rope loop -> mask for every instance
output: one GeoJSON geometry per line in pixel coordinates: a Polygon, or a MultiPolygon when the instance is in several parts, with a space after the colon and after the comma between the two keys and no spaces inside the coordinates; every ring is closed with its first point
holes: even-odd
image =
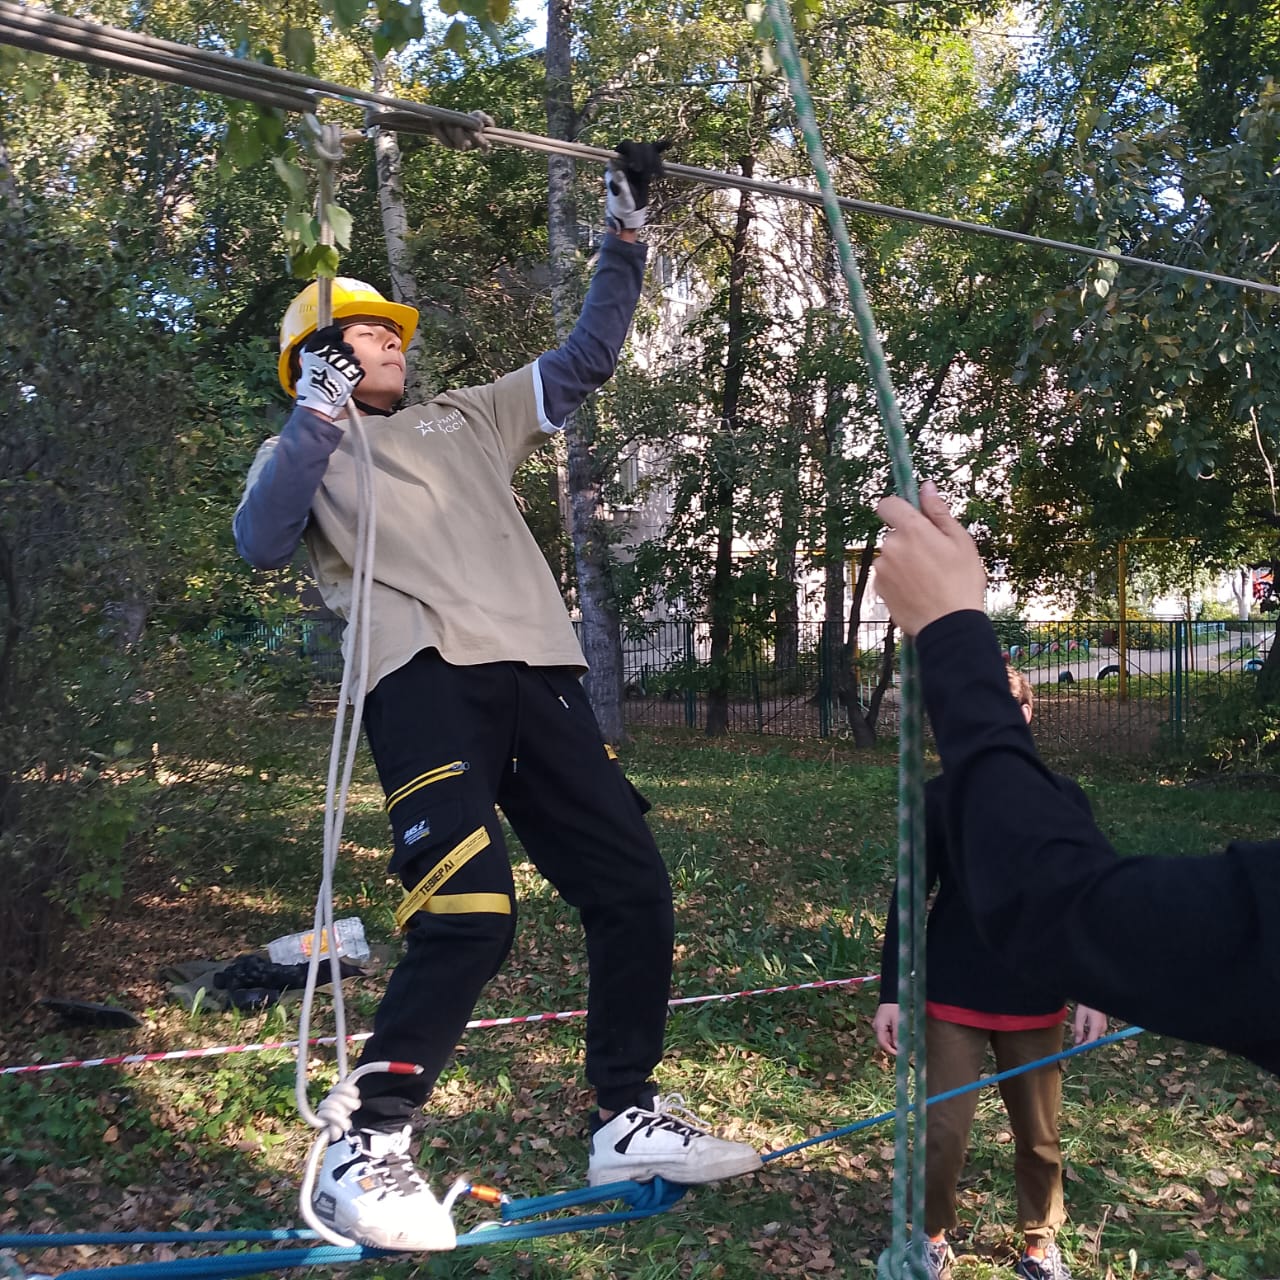
{"type": "Polygon", "coordinates": [[[383,129],[424,134],[453,149],[461,151],[478,150],[487,152],[491,147],[491,142],[484,132],[497,127],[494,118],[480,110],[466,113],[474,123],[469,125],[456,120],[431,119],[401,111],[381,110],[371,106],[365,109],[366,129],[383,129]]]}
{"type": "Polygon", "coordinates": [[[305,113],[303,120],[310,137],[311,149],[318,162],[332,166],[338,166],[343,158],[343,144],[347,139],[340,125],[322,122],[314,113],[305,113]]]}

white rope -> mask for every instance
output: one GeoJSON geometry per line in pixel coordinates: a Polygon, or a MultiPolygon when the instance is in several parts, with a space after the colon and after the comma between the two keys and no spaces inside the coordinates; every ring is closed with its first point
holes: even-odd
{"type": "MultiPolygon", "coordinates": [[[[344,1248],[356,1244],[317,1218],[312,1203],[316,1175],[329,1143],[342,1138],[361,1099],[356,1082],[365,1075],[405,1068],[388,1062],[368,1063],[348,1073],[346,1018],[340,955],[334,928],[333,879],[339,855],[352,775],[357,755],[368,682],[371,602],[376,514],[372,456],[365,426],[352,400],[345,407],[348,433],[352,443],[356,482],[357,523],[342,679],[332,737],[327,778],[321,879],[313,920],[313,942],[300,1010],[294,1094],[301,1116],[319,1132],[309,1152],[300,1191],[300,1209],[305,1221],[327,1241],[344,1248]],[[318,981],[322,938],[327,940],[336,1037],[337,1082],[317,1108],[311,1108],[308,1091],[310,1021],[318,981]]],[[[324,124],[309,114],[305,117],[313,141],[319,175],[317,200],[321,244],[333,245],[333,232],[326,212],[334,196],[334,171],[342,156],[342,131],[339,125],[324,124]]],[[[317,329],[332,324],[332,279],[322,277],[318,282],[317,329]]]]}

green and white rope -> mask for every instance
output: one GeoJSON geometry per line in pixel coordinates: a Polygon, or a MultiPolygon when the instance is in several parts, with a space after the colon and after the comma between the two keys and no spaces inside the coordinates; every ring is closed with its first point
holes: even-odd
{"type": "MultiPolygon", "coordinates": [[[[925,896],[923,808],[923,711],[915,645],[904,637],[901,656],[901,712],[898,809],[899,1040],[896,1067],[896,1112],[893,1237],[889,1250],[881,1257],[878,1270],[881,1280],[927,1280],[930,1274],[924,1251],[924,1158],[926,1115],[924,900],[925,896]],[[908,1241],[907,1220],[914,1228],[908,1241]]],[[[828,167],[785,0],[768,0],[767,9],[780,61],[787,78],[804,142],[822,194],[822,202],[839,254],[856,323],[873,383],[888,446],[894,489],[918,507],[918,494],[908,438],[837,194],[828,167]]]]}

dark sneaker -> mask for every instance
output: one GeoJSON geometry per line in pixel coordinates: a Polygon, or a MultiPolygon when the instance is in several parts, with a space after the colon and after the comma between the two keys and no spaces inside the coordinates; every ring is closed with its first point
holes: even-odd
{"type": "Polygon", "coordinates": [[[1072,1280],[1071,1274],[1056,1244],[1051,1244],[1046,1247],[1043,1258],[1033,1258],[1025,1253],[1014,1268],[1014,1275],[1024,1280],[1072,1280]]]}
{"type": "Polygon", "coordinates": [[[750,1145],[713,1137],[684,1105],[680,1094],[655,1097],[650,1107],[634,1106],[621,1111],[591,1136],[587,1184],[597,1186],[623,1181],[646,1181],[659,1177],[674,1183],[689,1185],[703,1184],[757,1170],[762,1166],[759,1154],[750,1145]]]}
{"type": "Polygon", "coordinates": [[[409,1153],[411,1131],[407,1125],[399,1131],[353,1130],[329,1145],[316,1182],[312,1203],[318,1217],[339,1233],[362,1244],[385,1249],[425,1251],[450,1250],[456,1247],[456,1233],[449,1214],[435,1197],[409,1153]]]}

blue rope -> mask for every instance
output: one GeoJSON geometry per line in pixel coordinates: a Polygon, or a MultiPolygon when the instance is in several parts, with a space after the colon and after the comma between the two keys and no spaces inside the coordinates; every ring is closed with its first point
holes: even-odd
{"type": "MultiPolygon", "coordinates": [[[[121,1244],[177,1244],[238,1242],[253,1243],[316,1240],[318,1234],[309,1228],[229,1231],[187,1231],[183,1230],[44,1234],[0,1234],[0,1248],[45,1248],[121,1244]]],[[[510,1201],[499,1207],[503,1224],[588,1204],[617,1200],[626,1202],[632,1211],[649,1214],[663,1211],[678,1201],[687,1189],[659,1178],[644,1184],[627,1181],[510,1201]]],[[[468,1239],[482,1233],[489,1239],[500,1223],[478,1229],[459,1239],[468,1239]]],[[[620,1211],[615,1215],[588,1215],[593,1218],[626,1220],[630,1215],[620,1211]]],[[[555,1223],[558,1228],[564,1223],[582,1224],[585,1215],[555,1223]]]]}
{"type": "MultiPolygon", "coordinates": [[[[688,1187],[657,1178],[648,1183],[621,1182],[508,1202],[500,1207],[503,1222],[486,1223],[458,1237],[457,1247],[466,1248],[594,1229],[637,1220],[665,1212],[683,1197],[688,1187]],[[521,1220],[578,1206],[618,1200],[630,1206],[624,1210],[530,1221],[521,1220]]],[[[344,1263],[403,1255],[394,1250],[320,1245],[301,1249],[271,1250],[78,1270],[74,1274],[99,1280],[152,1280],[164,1276],[225,1280],[283,1268],[344,1263]]],[[[112,1232],[47,1235],[0,1235],[0,1247],[35,1248],[97,1244],[179,1244],[317,1239],[315,1232],[303,1228],[238,1232],[112,1232]]]]}
{"type": "MultiPolygon", "coordinates": [[[[993,1074],[926,1099],[925,1107],[995,1084],[1040,1068],[1140,1034],[1145,1028],[1132,1026],[1121,1031],[999,1073],[993,1074]]],[[[888,1111],[874,1117],[815,1136],[762,1156],[762,1163],[776,1160],[814,1145],[834,1140],[871,1127],[895,1117],[896,1111],[888,1111]]]]}
{"type": "MultiPolygon", "coordinates": [[[[502,1222],[482,1225],[458,1237],[457,1246],[461,1248],[588,1230],[649,1217],[666,1211],[681,1199],[688,1188],[656,1178],[650,1183],[622,1182],[512,1201],[501,1207],[502,1222]],[[610,1213],[585,1214],[536,1222],[520,1221],[538,1215],[610,1200],[624,1201],[630,1208],[610,1213]]],[[[184,1277],[188,1280],[228,1280],[269,1270],[316,1265],[330,1265],[398,1255],[392,1251],[324,1246],[290,1250],[264,1250],[251,1253],[87,1269],[74,1272],[84,1280],[154,1280],[162,1276],[184,1277]]],[[[248,1231],[111,1232],[47,1234],[0,1234],[0,1247],[26,1249],[85,1245],[245,1243],[316,1239],[315,1233],[304,1228],[248,1231]]],[[[1141,1034],[1144,1028],[1134,1026],[927,1098],[926,1107],[1141,1034]]],[[[810,1147],[869,1129],[895,1117],[895,1111],[888,1111],[765,1154],[761,1163],[772,1162],[810,1147]]]]}

